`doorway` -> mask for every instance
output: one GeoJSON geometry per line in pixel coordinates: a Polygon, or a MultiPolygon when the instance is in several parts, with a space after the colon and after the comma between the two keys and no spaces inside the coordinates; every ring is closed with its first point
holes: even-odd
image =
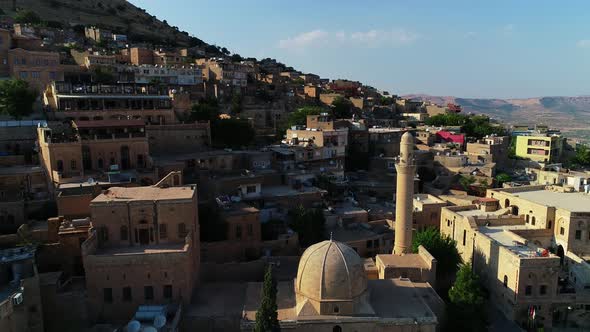
{"type": "Polygon", "coordinates": [[[139,241],[140,245],[149,245],[149,230],[147,229],[140,229],[138,230],[139,236],[139,241]]]}

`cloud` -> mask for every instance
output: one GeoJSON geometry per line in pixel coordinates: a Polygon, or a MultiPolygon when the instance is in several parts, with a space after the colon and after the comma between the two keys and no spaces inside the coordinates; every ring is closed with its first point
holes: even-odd
{"type": "Polygon", "coordinates": [[[576,44],[577,47],[582,48],[590,48],[590,39],[582,39],[584,40],[579,40],[576,44]]]}
{"type": "Polygon", "coordinates": [[[410,43],[419,38],[419,35],[413,32],[399,28],[401,29],[381,30],[375,29],[366,31],[346,32],[342,31],[334,32],[330,32],[320,29],[302,33],[290,38],[279,40],[278,47],[284,49],[299,51],[309,48],[316,47],[343,46],[361,46],[368,47],[391,46],[397,46],[410,43]]]}
{"type": "Polygon", "coordinates": [[[402,29],[395,29],[391,30],[371,30],[364,32],[354,32],[350,34],[350,39],[351,41],[365,44],[369,46],[392,45],[397,45],[410,43],[414,41],[418,38],[418,34],[402,29]]]}
{"type": "Polygon", "coordinates": [[[311,31],[302,33],[290,38],[279,40],[279,48],[287,49],[291,49],[295,50],[309,47],[319,43],[327,38],[328,38],[329,34],[321,29],[311,31]]]}

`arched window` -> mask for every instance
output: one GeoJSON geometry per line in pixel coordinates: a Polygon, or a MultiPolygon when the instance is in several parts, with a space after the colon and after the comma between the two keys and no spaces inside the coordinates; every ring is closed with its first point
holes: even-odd
{"type": "Polygon", "coordinates": [[[533,216],[531,220],[531,224],[534,225],[536,224],[536,218],[533,216]]]}
{"type": "Polygon", "coordinates": [[[334,326],[333,328],[333,332],[342,332],[342,328],[341,327],[337,325],[338,326],[334,326]]]}
{"type": "Polygon", "coordinates": [[[124,225],[120,227],[120,237],[121,241],[127,241],[128,239],[128,227],[124,225]]]}
{"type": "Polygon", "coordinates": [[[503,284],[506,289],[508,286],[508,276],[506,275],[504,275],[503,284]]]}
{"type": "Polygon", "coordinates": [[[512,215],[518,216],[519,214],[519,210],[518,206],[513,206],[512,209],[512,215]]]}
{"type": "Polygon", "coordinates": [[[529,223],[530,219],[529,215],[527,214],[525,218],[527,225],[529,223]]]}
{"type": "Polygon", "coordinates": [[[510,200],[509,199],[505,199],[505,205],[504,203],[506,209],[507,208],[510,206],[510,200]]]}
{"type": "Polygon", "coordinates": [[[63,172],[63,161],[61,160],[57,160],[57,171],[59,172],[63,172]]]}
{"type": "Polygon", "coordinates": [[[552,221],[550,219],[547,223],[547,229],[551,229],[552,225],[552,221]]]}
{"type": "Polygon", "coordinates": [[[76,170],[77,166],[77,164],[76,160],[71,159],[73,160],[71,160],[71,165],[70,165],[72,170],[76,170]]]}

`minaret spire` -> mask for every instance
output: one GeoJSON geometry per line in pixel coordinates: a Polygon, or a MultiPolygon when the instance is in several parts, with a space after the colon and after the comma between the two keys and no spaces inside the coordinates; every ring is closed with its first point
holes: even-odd
{"type": "Polygon", "coordinates": [[[396,194],[395,242],[393,254],[398,255],[402,255],[407,253],[411,253],[412,241],[413,207],[414,179],[416,169],[414,157],[414,138],[410,132],[406,132],[401,138],[400,147],[400,154],[399,159],[396,164],[397,177],[396,194]]]}

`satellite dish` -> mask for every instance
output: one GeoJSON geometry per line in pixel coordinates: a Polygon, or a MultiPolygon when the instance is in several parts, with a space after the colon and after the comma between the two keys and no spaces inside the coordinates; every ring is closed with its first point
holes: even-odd
{"type": "Polygon", "coordinates": [[[162,315],[155,316],[153,324],[156,329],[160,329],[161,328],[166,324],[166,316],[162,315]]]}
{"type": "Polygon", "coordinates": [[[135,320],[131,320],[127,325],[126,327],[126,331],[129,332],[139,332],[140,328],[141,328],[141,324],[139,321],[135,320]]]}
{"type": "Polygon", "coordinates": [[[144,332],[158,332],[156,328],[151,326],[145,328],[141,331],[144,332]]]}

